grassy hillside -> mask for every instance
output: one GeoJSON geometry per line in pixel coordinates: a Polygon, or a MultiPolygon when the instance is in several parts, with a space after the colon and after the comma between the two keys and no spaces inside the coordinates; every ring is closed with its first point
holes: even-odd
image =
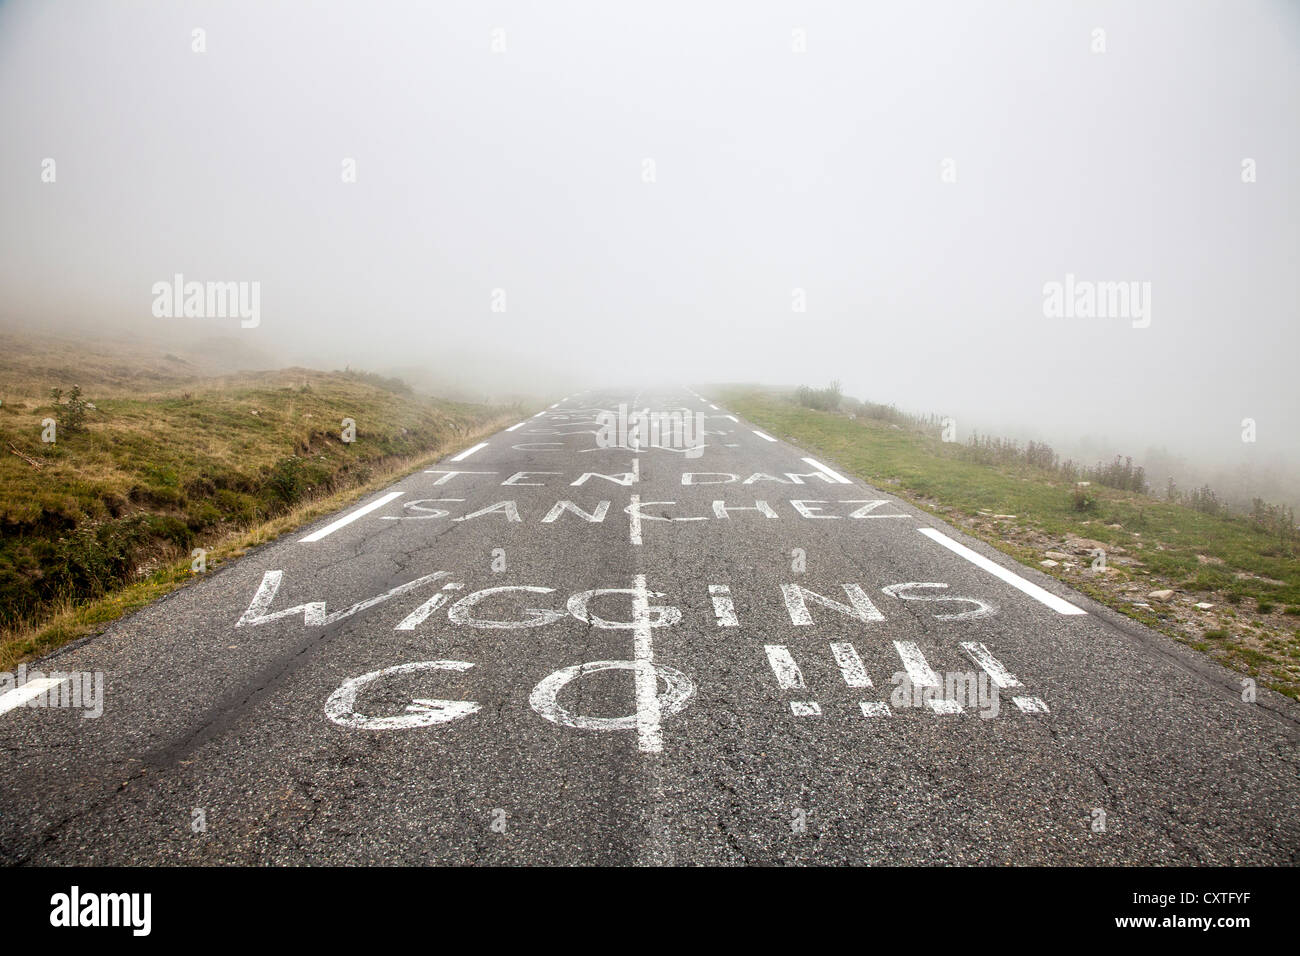
{"type": "Polygon", "coordinates": [[[302,517],[304,506],[331,501],[436,456],[503,422],[508,409],[443,402],[415,394],[399,382],[358,373],[292,369],[211,377],[195,373],[197,362],[144,352],[111,355],[61,346],[61,364],[41,361],[42,344],[23,354],[23,342],[10,340],[0,370],[0,632],[0,667],[58,643],[70,634],[40,634],[53,619],[80,611],[82,620],[116,613],[112,602],[88,614],[86,604],[134,589],[141,599],[187,577],[193,548],[216,551],[274,519],[302,517]],[[43,419],[56,420],[55,443],[42,442],[43,419]],[[344,418],[355,420],[355,442],[342,441],[344,418]],[[80,409],[67,396],[75,384],[90,404],[80,409]],[[49,396],[51,387],[64,390],[60,403],[49,396]]]}
{"type": "Polygon", "coordinates": [[[1295,530],[1239,516],[1207,514],[1189,506],[1092,482],[1081,487],[1054,470],[1029,464],[981,463],[970,447],[948,442],[897,422],[804,407],[788,396],[746,387],[721,394],[730,408],[768,431],[835,460],[855,474],[953,522],[1027,564],[1040,568],[1099,600],[1201,650],[1289,696],[1300,698],[1300,561],[1295,530]],[[1106,551],[1105,568],[1093,568],[1095,549],[1106,551]]]}

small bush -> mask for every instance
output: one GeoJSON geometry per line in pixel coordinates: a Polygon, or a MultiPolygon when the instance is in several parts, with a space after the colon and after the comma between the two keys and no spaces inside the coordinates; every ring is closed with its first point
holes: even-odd
{"type": "Polygon", "coordinates": [[[266,486],[271,495],[287,506],[291,506],[301,498],[304,484],[303,461],[298,455],[280,459],[271,469],[266,482],[266,486]]]}
{"type": "Polygon", "coordinates": [[[1072,493],[1072,506],[1074,511],[1079,512],[1091,512],[1096,510],[1097,506],[1097,500],[1087,487],[1076,485],[1072,493]]]}
{"type": "Polygon", "coordinates": [[[813,389],[807,386],[800,386],[796,391],[796,399],[800,405],[822,411],[839,411],[843,394],[839,381],[833,381],[828,388],[820,389],[813,389]]]}
{"type": "Polygon", "coordinates": [[[84,430],[87,412],[91,404],[83,399],[80,386],[75,385],[68,391],[67,402],[63,401],[63,389],[55,387],[50,390],[54,405],[59,414],[57,420],[58,428],[66,434],[75,434],[84,430]]]}
{"type": "Polygon", "coordinates": [[[1086,479],[1108,487],[1141,493],[1146,492],[1147,484],[1144,469],[1140,466],[1135,466],[1131,457],[1121,458],[1117,455],[1111,463],[1098,465],[1093,469],[1085,469],[1084,474],[1086,479]]]}
{"type": "Polygon", "coordinates": [[[1199,489],[1195,489],[1186,496],[1185,503],[1199,512],[1210,515],[1219,515],[1226,510],[1223,504],[1214,492],[1207,484],[1199,489]]]}

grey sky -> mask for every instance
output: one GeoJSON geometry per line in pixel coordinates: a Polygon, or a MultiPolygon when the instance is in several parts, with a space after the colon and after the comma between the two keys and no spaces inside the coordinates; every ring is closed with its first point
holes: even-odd
{"type": "Polygon", "coordinates": [[[473,369],[489,387],[614,380],[842,382],[848,393],[992,427],[1036,432],[1063,444],[1088,433],[1139,452],[1156,444],[1234,464],[1244,455],[1300,457],[1296,264],[1300,245],[1300,5],[1282,2],[970,3],[103,3],[45,2],[0,5],[0,278],[4,317],[140,328],[207,323],[290,362],[473,369]],[[180,271],[187,279],[260,281],[262,325],[243,331],[233,319],[154,319],[150,286],[180,271]],[[1043,283],[1079,280],[1151,282],[1150,328],[1119,318],[1045,318],[1043,283]],[[1258,447],[1240,443],[1242,418],[1258,420],[1258,447]],[[1242,183],[1242,158],[1256,160],[1258,182],[1242,183]],[[357,183],[342,183],[343,158],[356,158],[357,183]],[[41,182],[43,158],[57,160],[57,182],[41,182]],[[191,52],[193,28],[206,30],[206,53],[191,52]],[[493,288],[505,289],[507,312],[491,312],[493,288]],[[793,289],[805,289],[807,312],[792,312],[793,289]],[[794,29],[806,30],[806,53],[793,52],[794,29]],[[1105,53],[1093,53],[1094,28],[1105,29],[1105,53]],[[492,52],[495,28],[504,30],[506,53],[492,52]],[[940,178],[951,157],[957,182],[940,178]]]}

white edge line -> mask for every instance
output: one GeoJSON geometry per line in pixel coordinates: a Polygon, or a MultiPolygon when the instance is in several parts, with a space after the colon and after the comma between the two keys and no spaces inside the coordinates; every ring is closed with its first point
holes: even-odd
{"type": "Polygon", "coordinates": [[[376,500],[355,510],[313,533],[300,539],[299,543],[308,543],[318,541],[326,536],[399,497],[404,492],[398,491],[388,493],[376,500]]]}
{"type": "Polygon", "coordinates": [[[804,456],[801,460],[820,470],[838,483],[851,483],[851,481],[832,469],[812,458],[804,456]]]}
{"type": "Polygon", "coordinates": [[[464,460],[479,450],[487,446],[488,442],[482,442],[450,458],[450,461],[457,462],[464,460]]]}
{"type": "Polygon", "coordinates": [[[11,690],[0,696],[0,715],[23,705],[53,687],[57,687],[71,679],[66,677],[61,679],[45,678],[29,681],[21,687],[11,690]]]}
{"type": "Polygon", "coordinates": [[[1063,615],[1086,615],[1086,611],[1068,602],[956,541],[934,528],[919,528],[920,532],[960,556],[1063,615]]]}
{"type": "Polygon", "coordinates": [[[512,432],[521,427],[526,422],[521,422],[516,424],[505,429],[508,432],[512,432]]]}
{"type": "Polygon", "coordinates": [[[753,429],[754,434],[765,440],[772,442],[776,442],[775,438],[763,432],[756,429],[753,429]]]}

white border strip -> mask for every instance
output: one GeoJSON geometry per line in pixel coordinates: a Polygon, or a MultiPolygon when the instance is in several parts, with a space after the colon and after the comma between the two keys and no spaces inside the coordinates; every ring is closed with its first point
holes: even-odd
{"type": "Polygon", "coordinates": [[[777,440],[775,438],[761,431],[754,429],[753,432],[761,438],[770,442],[774,442],[777,440]]]}
{"type": "Polygon", "coordinates": [[[51,688],[56,687],[66,682],[71,678],[56,679],[50,678],[42,678],[25,683],[22,687],[11,690],[0,696],[0,715],[22,706],[27,702],[41,695],[51,688]]]}
{"type": "Polygon", "coordinates": [[[318,541],[363,516],[390,502],[404,493],[399,491],[386,494],[372,502],[355,510],[313,533],[300,539],[300,543],[308,543],[318,541]]]}
{"type": "Polygon", "coordinates": [[[1053,594],[963,545],[934,528],[919,528],[920,532],[946,548],[1063,615],[1085,615],[1086,611],[1053,594]]]}
{"type": "Polygon", "coordinates": [[[811,465],[824,473],[838,483],[851,483],[850,479],[848,479],[827,466],[810,457],[805,457],[800,460],[811,465]]]}
{"type": "Polygon", "coordinates": [[[450,458],[450,461],[457,462],[464,460],[479,450],[487,446],[488,442],[482,442],[450,458]]]}

